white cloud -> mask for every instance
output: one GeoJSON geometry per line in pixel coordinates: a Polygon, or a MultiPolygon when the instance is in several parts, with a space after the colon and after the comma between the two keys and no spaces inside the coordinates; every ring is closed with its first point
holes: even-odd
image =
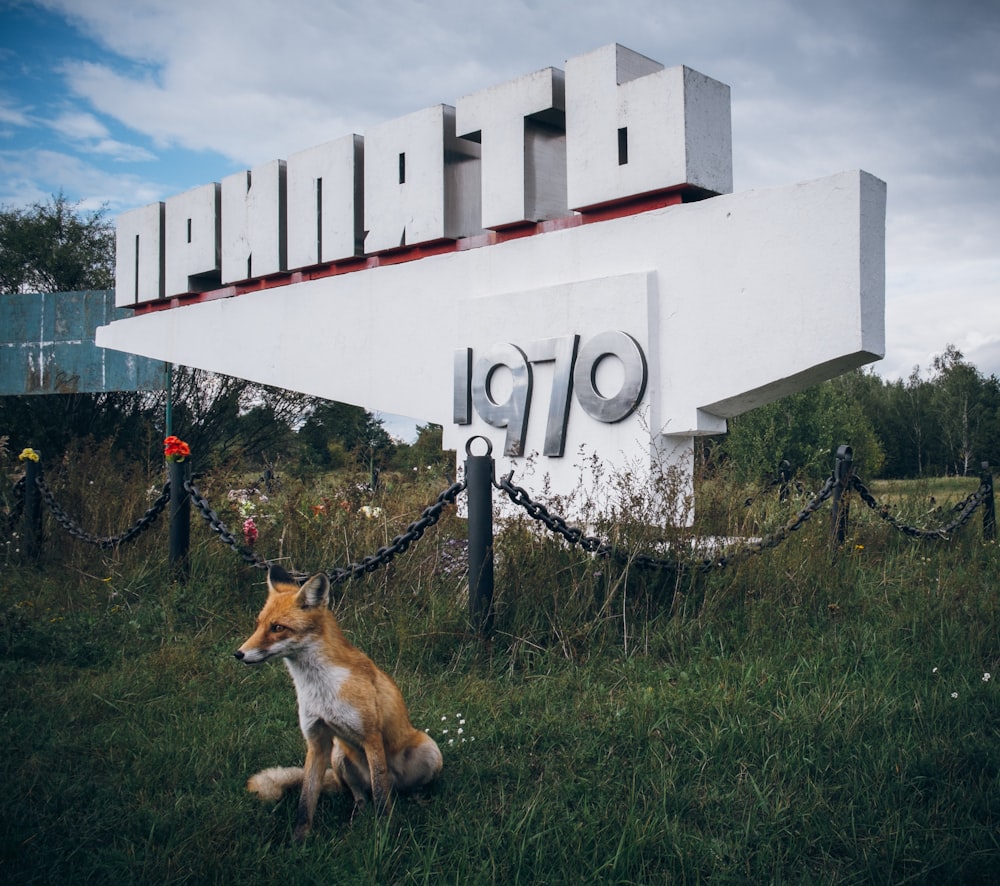
{"type": "Polygon", "coordinates": [[[152,139],[155,144],[166,147],[177,146],[192,150],[213,150],[240,164],[252,165],[267,160],[284,157],[296,150],[315,145],[351,131],[346,123],[333,117],[325,107],[308,99],[244,89],[238,92],[202,88],[197,100],[187,89],[166,88],[148,77],[132,79],[104,65],[81,63],[66,66],[74,90],[103,113],[112,116],[152,139]]]}
{"type": "Polygon", "coordinates": [[[156,159],[156,155],[142,147],[108,138],[97,140],[90,148],[95,153],[109,156],[117,161],[126,162],[144,162],[156,159]]]}
{"type": "Polygon", "coordinates": [[[27,111],[17,107],[13,107],[5,103],[0,100],[0,124],[7,126],[20,127],[29,127],[35,124],[27,111]]]}
{"type": "Polygon", "coordinates": [[[111,137],[107,127],[92,114],[74,110],[61,112],[57,117],[46,123],[65,140],[75,144],[82,152],[104,155],[118,161],[127,162],[143,162],[155,159],[155,155],[139,146],[122,142],[111,137]]]}
{"type": "Polygon", "coordinates": [[[940,354],[948,344],[953,344],[986,375],[1000,375],[1000,326],[996,321],[996,305],[1000,291],[1000,257],[971,260],[956,258],[927,266],[918,271],[890,272],[888,282],[891,299],[887,299],[886,320],[886,338],[890,344],[886,360],[875,366],[881,375],[892,378],[906,378],[917,364],[926,370],[935,355],[940,354]]]}
{"type": "Polygon", "coordinates": [[[69,139],[86,140],[107,138],[108,134],[107,127],[91,114],[78,111],[65,111],[49,122],[49,125],[63,136],[69,139]]]}
{"type": "MultiPolygon", "coordinates": [[[[660,0],[633,0],[627,5],[591,0],[387,0],[366,4],[341,0],[260,0],[240,6],[224,0],[40,0],[72,21],[108,52],[101,62],[69,57],[61,69],[73,94],[88,110],[61,121],[94,160],[53,153],[46,175],[65,174],[116,205],[133,206],[166,196],[146,182],[99,173],[98,158],[149,160],[144,138],[157,148],[216,152],[239,169],[277,158],[435,103],[454,103],[460,96],[548,65],[562,67],[566,58],[615,40],[669,65],[685,63],[732,85],[736,189],[786,184],[862,167],[888,182],[887,251],[887,357],[878,372],[904,376],[952,342],[971,359],[993,360],[986,371],[1000,371],[990,322],[998,299],[1000,224],[1000,57],[1000,7],[975,0],[874,4],[860,0],[808,5],[785,0],[705,0],[698,4],[668,4],[660,0]],[[104,121],[115,122],[139,135],[110,134],[104,121]]],[[[7,191],[32,190],[30,163],[9,172],[10,156],[2,156],[0,170],[7,191]]],[[[35,109],[0,105],[0,124],[31,126],[35,109]]],[[[234,170],[212,167],[184,186],[216,180],[234,170]]]]}
{"type": "Polygon", "coordinates": [[[0,205],[22,206],[45,200],[53,194],[63,190],[67,195],[84,194],[80,207],[88,211],[106,205],[113,211],[151,203],[163,195],[162,185],[148,182],[137,176],[118,172],[111,173],[73,154],[44,149],[30,152],[0,151],[0,205]]]}
{"type": "MultiPolygon", "coordinates": [[[[706,10],[670,10],[657,0],[636,0],[624,11],[612,4],[550,0],[544,4],[509,0],[504,3],[394,0],[367,5],[307,0],[262,0],[236,12],[230,3],[180,0],[168,6],[159,2],[47,0],[46,5],[63,12],[116,54],[134,64],[72,62],[65,69],[72,89],[101,111],[163,143],[219,151],[237,162],[253,163],[290,153],[435,103],[454,103],[460,96],[544,66],[562,66],[566,58],[615,39],[669,63],[695,63],[686,52],[703,56],[717,30],[718,3],[706,10]]],[[[740,23],[741,40],[777,27],[759,6],[752,14],[742,2],[721,3],[729,25],[740,23]]]]}

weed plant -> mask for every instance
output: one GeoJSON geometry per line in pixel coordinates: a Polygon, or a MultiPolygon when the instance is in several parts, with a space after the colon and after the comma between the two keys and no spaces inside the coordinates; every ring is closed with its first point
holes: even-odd
{"type": "MultiPolygon", "coordinates": [[[[10,538],[0,585],[0,693],[5,751],[0,819],[0,876],[7,883],[660,883],[665,882],[988,883],[1000,868],[1000,654],[997,547],[983,541],[978,517],[950,541],[917,542],[897,534],[852,498],[848,540],[832,555],[827,506],[784,543],[708,572],[640,569],[639,555],[689,554],[694,536],[765,536],[788,522],[806,499],[762,496],[744,508],[747,491],[713,478],[706,517],[666,530],[650,521],[666,497],[649,497],[625,476],[610,519],[594,514],[589,530],[609,539],[621,556],[607,560],[572,547],[523,518],[498,526],[495,632],[486,640],[470,631],[461,555],[464,524],[451,513],[389,567],[338,587],[335,609],[346,633],[400,682],[414,721],[440,742],[446,768],[428,799],[399,799],[387,815],[355,814],[345,797],[324,797],[305,845],[291,843],[296,800],[262,805],[245,791],[246,777],[264,766],[300,764],[304,753],[291,681],[278,664],[247,667],[233,658],[264,598],[264,573],[246,565],[194,515],[188,578],[178,582],[166,563],[166,525],[160,522],[130,547],[104,553],[71,539],[47,521],[43,558],[29,564],[10,538]]],[[[443,477],[389,477],[374,494],[346,474],[276,481],[267,490],[232,465],[197,480],[234,534],[253,516],[260,553],[301,571],[329,569],[361,558],[394,537],[448,484],[443,477]]],[[[46,475],[59,500],[91,531],[114,534],[142,513],[162,480],[154,473],[83,448],[46,475]]],[[[926,511],[925,490],[892,489],[905,513],[926,511]]],[[[953,494],[935,493],[942,508],[971,491],[973,483],[953,494]]]]}

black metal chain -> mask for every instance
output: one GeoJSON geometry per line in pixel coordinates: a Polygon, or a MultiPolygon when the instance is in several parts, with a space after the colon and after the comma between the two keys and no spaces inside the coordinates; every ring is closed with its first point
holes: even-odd
{"type": "MultiPolygon", "coordinates": [[[[338,584],[363,574],[372,572],[385,565],[397,555],[406,551],[410,545],[421,538],[427,529],[439,521],[443,508],[449,504],[453,504],[458,495],[467,488],[464,481],[459,481],[438,495],[434,503],[425,508],[418,519],[409,524],[406,531],[394,537],[389,544],[378,549],[375,554],[365,557],[362,561],[328,571],[328,577],[333,584],[338,584]]],[[[267,569],[270,565],[269,561],[239,543],[191,481],[185,481],[185,487],[199,511],[224,543],[231,547],[249,564],[256,568],[267,569]]],[[[301,579],[308,575],[292,573],[294,578],[301,579]]]]}
{"type": "Polygon", "coordinates": [[[723,555],[713,560],[706,560],[701,567],[702,571],[728,566],[769,549],[775,547],[804,525],[811,517],[832,495],[837,485],[836,475],[831,474],[821,489],[790,521],[773,533],[747,545],[727,555],[723,555]]]}
{"type": "MultiPolygon", "coordinates": [[[[629,554],[596,537],[585,535],[581,529],[569,525],[566,520],[532,499],[525,489],[512,483],[513,471],[494,484],[530,516],[570,543],[598,556],[639,567],[676,570],[693,567],[703,572],[725,567],[776,546],[805,524],[832,494],[838,482],[832,473],[822,488],[793,519],[773,533],[727,554],[686,563],[677,558],[664,559],[643,554],[629,554]]],[[[460,480],[448,488],[392,541],[361,561],[330,570],[327,574],[333,584],[341,583],[384,566],[422,537],[427,528],[437,523],[445,506],[453,503],[467,485],[460,480]]],[[[165,483],[161,494],[136,524],[117,536],[99,537],[86,532],[58,504],[52,491],[39,475],[36,482],[46,504],[62,527],[73,537],[104,549],[111,549],[132,541],[151,526],[170,500],[170,482],[165,483]]],[[[952,509],[959,516],[938,529],[922,529],[903,524],[889,513],[888,506],[879,504],[859,477],[853,474],[848,482],[867,506],[896,529],[910,537],[929,539],[947,537],[966,523],[991,490],[990,483],[984,479],[980,487],[952,509]]],[[[190,479],[183,484],[195,506],[222,542],[233,548],[245,562],[257,568],[268,569],[270,562],[251,549],[240,544],[190,479]]],[[[25,481],[23,476],[14,487],[15,505],[7,517],[12,529],[23,510],[25,481]]]]}
{"type": "Polygon", "coordinates": [[[183,487],[189,494],[194,505],[213,531],[217,533],[221,541],[232,548],[246,563],[260,569],[267,569],[270,565],[268,561],[252,550],[240,544],[228,529],[225,524],[191,480],[186,480],[183,487]]]}
{"type": "MultiPolygon", "coordinates": [[[[524,509],[532,519],[542,523],[552,532],[563,537],[571,544],[580,546],[583,550],[605,558],[615,556],[616,552],[611,545],[597,537],[585,535],[581,528],[570,526],[561,515],[553,514],[542,504],[534,501],[526,490],[512,482],[513,470],[498,481],[494,481],[494,485],[508,496],[514,504],[524,509]]],[[[662,566],[673,565],[671,561],[662,561],[662,566]]]]}
{"type": "MultiPolygon", "coordinates": [[[[533,501],[527,491],[511,482],[513,471],[494,484],[509,497],[513,503],[523,508],[531,518],[544,523],[549,530],[561,536],[571,543],[599,556],[648,568],[670,568],[679,569],[693,566],[704,572],[728,566],[776,546],[800,528],[831,497],[838,481],[832,473],[821,489],[794,518],[773,533],[726,554],[692,563],[684,563],[678,559],[664,560],[645,555],[629,556],[615,549],[605,541],[585,534],[578,528],[569,526],[563,517],[551,514],[545,506],[533,501]]],[[[945,538],[965,524],[990,492],[991,486],[989,480],[983,480],[981,486],[951,509],[959,515],[953,520],[938,529],[922,529],[906,525],[891,516],[887,506],[878,504],[865,485],[855,474],[849,480],[850,487],[856,490],[864,503],[895,528],[910,537],[926,539],[945,538]]]]}
{"type": "Polygon", "coordinates": [[[647,555],[630,555],[614,548],[608,543],[592,536],[586,536],[581,529],[569,526],[563,517],[551,514],[545,506],[533,501],[526,490],[512,483],[512,471],[494,484],[509,497],[513,503],[523,508],[534,519],[545,524],[548,529],[588,552],[604,558],[612,558],[621,563],[628,563],[643,568],[682,569],[686,567],[694,567],[704,572],[725,567],[747,557],[761,552],[778,544],[803,525],[833,493],[836,481],[832,474],[818,494],[783,527],[774,533],[727,555],[686,563],[677,558],[667,559],[657,558],[647,555]]]}
{"type": "Polygon", "coordinates": [[[170,483],[166,482],[160,495],[134,525],[117,536],[109,536],[101,537],[90,534],[75,522],[56,501],[53,493],[40,475],[36,479],[36,483],[46,504],[59,524],[72,536],[80,540],[106,550],[118,547],[134,540],[152,525],[170,500],[170,483]]]}
{"type": "Polygon", "coordinates": [[[331,570],[327,575],[333,584],[341,583],[362,574],[372,572],[391,561],[396,555],[405,552],[411,544],[422,537],[427,528],[437,523],[445,506],[454,503],[458,495],[465,490],[466,484],[464,480],[455,483],[439,494],[435,502],[424,509],[419,518],[408,525],[406,531],[394,537],[389,545],[379,548],[376,553],[348,566],[331,570]]]}
{"type": "Polygon", "coordinates": [[[857,476],[852,476],[852,485],[864,503],[876,513],[879,517],[899,531],[910,537],[925,539],[947,539],[951,533],[960,528],[968,521],[990,491],[990,483],[984,480],[978,489],[956,505],[952,510],[959,514],[955,519],[937,529],[923,529],[903,524],[890,514],[888,505],[878,503],[865,485],[857,476]]]}
{"type": "Polygon", "coordinates": [[[779,501],[786,501],[793,487],[797,493],[802,494],[805,489],[800,481],[793,481],[794,473],[788,460],[784,458],[779,465],[777,475],[765,483],[761,489],[747,497],[744,501],[744,507],[750,507],[756,499],[768,493],[775,488],[779,488],[779,501]]]}

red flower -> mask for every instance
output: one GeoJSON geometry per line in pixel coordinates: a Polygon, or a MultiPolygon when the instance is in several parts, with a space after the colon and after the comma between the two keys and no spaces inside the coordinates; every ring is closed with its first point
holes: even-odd
{"type": "Polygon", "coordinates": [[[182,462],[187,457],[191,454],[189,445],[172,434],[164,439],[164,455],[168,461],[182,462]]]}

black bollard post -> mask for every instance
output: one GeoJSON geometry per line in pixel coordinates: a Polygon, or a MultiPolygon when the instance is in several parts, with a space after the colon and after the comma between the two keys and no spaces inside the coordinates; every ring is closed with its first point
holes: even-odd
{"type": "Polygon", "coordinates": [[[190,496],[184,485],[191,475],[189,458],[180,461],[168,460],[168,477],[170,485],[169,565],[173,578],[182,582],[187,580],[189,568],[188,556],[190,536],[190,496]]]}
{"type": "Polygon", "coordinates": [[[476,631],[482,635],[488,635],[492,629],[493,612],[494,566],[492,509],[492,490],[494,475],[494,465],[491,442],[485,438],[472,437],[466,444],[465,478],[468,507],[469,604],[471,621],[476,631]],[[477,439],[485,440],[487,450],[484,455],[472,455],[472,442],[477,439]]]}
{"type": "Polygon", "coordinates": [[[25,450],[21,457],[25,462],[25,474],[22,549],[27,560],[35,563],[40,556],[42,543],[42,502],[41,491],[37,482],[41,474],[40,454],[35,450],[25,450]]]}
{"type": "Polygon", "coordinates": [[[996,537],[996,521],[993,479],[988,461],[983,461],[982,466],[981,484],[988,486],[983,502],[983,537],[985,541],[994,541],[996,537]]]}
{"type": "Polygon", "coordinates": [[[832,503],[831,546],[835,552],[843,543],[846,537],[849,512],[848,502],[844,494],[849,490],[851,477],[853,469],[853,448],[845,444],[837,448],[834,474],[835,484],[833,492],[832,503]]]}

